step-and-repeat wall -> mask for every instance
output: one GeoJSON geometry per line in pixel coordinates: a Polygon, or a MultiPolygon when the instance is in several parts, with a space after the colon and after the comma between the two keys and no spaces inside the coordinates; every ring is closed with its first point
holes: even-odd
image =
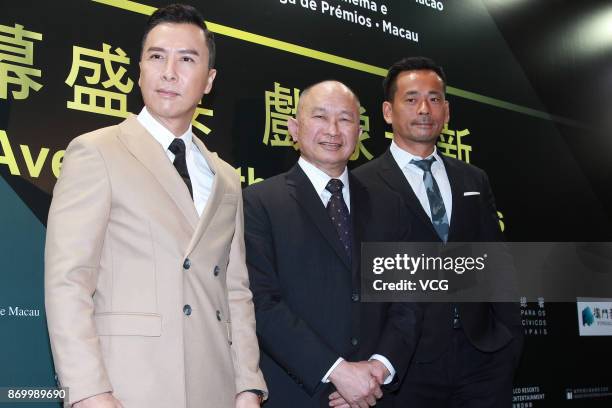
{"type": "MultiPolygon", "coordinates": [[[[611,132],[612,128],[612,7],[600,1],[444,0],[201,0],[189,2],[200,9],[218,41],[217,78],[212,94],[202,100],[193,119],[194,131],[208,146],[235,167],[245,187],[289,169],[299,154],[288,133],[286,119],[293,115],[302,89],[322,79],[339,79],[355,89],[360,96],[362,134],[349,166],[356,167],[384,152],[390,141],[390,128],[383,122],[381,81],[388,67],[403,56],[428,55],[447,70],[451,120],[438,141],[438,151],[487,170],[497,199],[499,221],[509,241],[612,241],[611,132]]],[[[45,321],[43,293],[43,256],[46,219],[54,184],[59,174],[65,147],[76,135],[117,123],[143,106],[137,83],[141,36],[148,15],[165,1],[71,0],[58,1],[4,0],[0,22],[0,387],[55,385],[55,381],[45,321]]],[[[527,343],[514,388],[513,407],[608,406],[612,401],[612,287],[609,299],[554,304],[545,298],[520,299],[527,343]]]]}

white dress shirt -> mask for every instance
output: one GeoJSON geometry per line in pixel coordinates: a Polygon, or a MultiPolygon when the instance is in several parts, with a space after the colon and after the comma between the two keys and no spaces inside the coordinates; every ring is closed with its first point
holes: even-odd
{"type": "Polygon", "coordinates": [[[452,208],[452,195],[450,183],[443,162],[437,152],[435,146],[433,153],[426,158],[422,158],[414,155],[402,149],[392,140],[390,147],[391,154],[406,178],[419,201],[431,221],[431,210],[425,186],[423,180],[424,171],[414,164],[410,164],[410,160],[419,160],[426,159],[433,156],[436,160],[432,163],[431,170],[433,176],[439,188],[445,208],[450,227],[452,208]]]}
{"type": "MultiPolygon", "coordinates": [[[[186,162],[192,186],[194,203],[197,213],[201,216],[211,192],[214,179],[214,174],[203,155],[193,141],[192,127],[190,125],[188,129],[180,138],[184,141],[186,148],[186,162]]],[[[137,118],[140,123],[155,139],[162,147],[172,164],[174,161],[175,155],[168,149],[175,137],[172,133],[154,118],[144,106],[137,118]]]]}
{"type": "MultiPolygon", "coordinates": [[[[300,156],[298,163],[314,187],[324,206],[326,208],[332,194],[326,188],[328,182],[333,178],[300,156]]],[[[342,193],[344,201],[350,213],[350,194],[348,172],[346,166],[343,172],[338,178],[343,184],[342,193]]]]}
{"type": "MultiPolygon", "coordinates": [[[[326,188],[328,182],[333,178],[309,162],[301,156],[297,162],[312,184],[320,198],[326,208],[332,194],[326,188]]],[[[345,166],[343,173],[338,178],[343,182],[342,194],[350,214],[350,195],[348,170],[345,166]]],[[[390,374],[385,380],[384,384],[390,383],[395,375],[395,369],[387,358],[381,355],[375,354],[371,356],[370,360],[375,359],[379,361],[389,370],[390,374]]],[[[344,359],[340,356],[326,373],[321,381],[324,383],[329,383],[329,377],[333,371],[344,359]]]]}

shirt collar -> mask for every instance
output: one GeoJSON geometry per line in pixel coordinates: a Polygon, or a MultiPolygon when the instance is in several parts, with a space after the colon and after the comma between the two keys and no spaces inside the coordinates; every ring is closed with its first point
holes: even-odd
{"type": "MultiPolygon", "coordinates": [[[[142,125],[162,146],[166,151],[175,138],[172,132],[171,132],[159,122],[150,114],[145,106],[137,117],[138,120],[142,125]]],[[[192,127],[190,125],[186,132],[179,137],[185,142],[187,154],[191,150],[193,142],[192,139],[192,127]]]]}
{"type": "MultiPolygon", "coordinates": [[[[306,160],[302,157],[299,157],[298,163],[306,175],[313,185],[317,193],[317,194],[321,195],[326,189],[328,182],[333,178],[306,160]]],[[[344,188],[348,188],[349,184],[348,170],[346,166],[345,167],[343,173],[337,178],[341,180],[343,184],[344,188]]]]}
{"type": "MultiPolygon", "coordinates": [[[[429,158],[433,156],[436,160],[433,164],[439,163],[443,166],[443,163],[437,151],[437,147],[434,145],[434,150],[431,155],[424,158],[419,157],[421,156],[414,155],[401,148],[392,140],[390,147],[390,151],[393,157],[398,165],[402,170],[406,168],[410,163],[412,159],[416,161],[429,158]]],[[[413,166],[417,169],[419,167],[413,166]]]]}

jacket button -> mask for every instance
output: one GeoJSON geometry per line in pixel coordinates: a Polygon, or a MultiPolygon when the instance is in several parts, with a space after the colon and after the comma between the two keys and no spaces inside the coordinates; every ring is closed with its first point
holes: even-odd
{"type": "Polygon", "coordinates": [[[189,258],[187,258],[184,260],[183,267],[186,271],[187,270],[190,268],[191,264],[191,262],[189,258]]]}
{"type": "Polygon", "coordinates": [[[214,276],[218,276],[220,272],[220,270],[219,266],[215,266],[214,269],[213,274],[214,272],[214,276]]]}
{"type": "Polygon", "coordinates": [[[360,297],[358,293],[353,293],[351,297],[352,301],[354,302],[358,302],[360,299],[360,297]]]}
{"type": "Polygon", "coordinates": [[[216,312],[216,317],[218,321],[221,321],[221,313],[218,309],[216,312]]]}
{"type": "Polygon", "coordinates": [[[192,310],[191,306],[187,304],[183,308],[183,313],[188,316],[191,315],[192,311],[192,310]]]}
{"type": "Polygon", "coordinates": [[[359,344],[359,340],[355,337],[354,336],[351,340],[351,344],[354,346],[357,346],[359,344]]]}

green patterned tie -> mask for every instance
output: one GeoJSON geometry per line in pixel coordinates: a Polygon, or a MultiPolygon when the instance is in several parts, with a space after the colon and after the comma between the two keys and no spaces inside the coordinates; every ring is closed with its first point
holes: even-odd
{"type": "Polygon", "coordinates": [[[415,165],[424,171],[423,180],[426,190],[431,212],[431,217],[432,223],[440,239],[445,242],[448,240],[449,224],[444,204],[438,185],[431,171],[431,166],[436,159],[433,156],[423,160],[411,160],[410,163],[415,165]]]}

